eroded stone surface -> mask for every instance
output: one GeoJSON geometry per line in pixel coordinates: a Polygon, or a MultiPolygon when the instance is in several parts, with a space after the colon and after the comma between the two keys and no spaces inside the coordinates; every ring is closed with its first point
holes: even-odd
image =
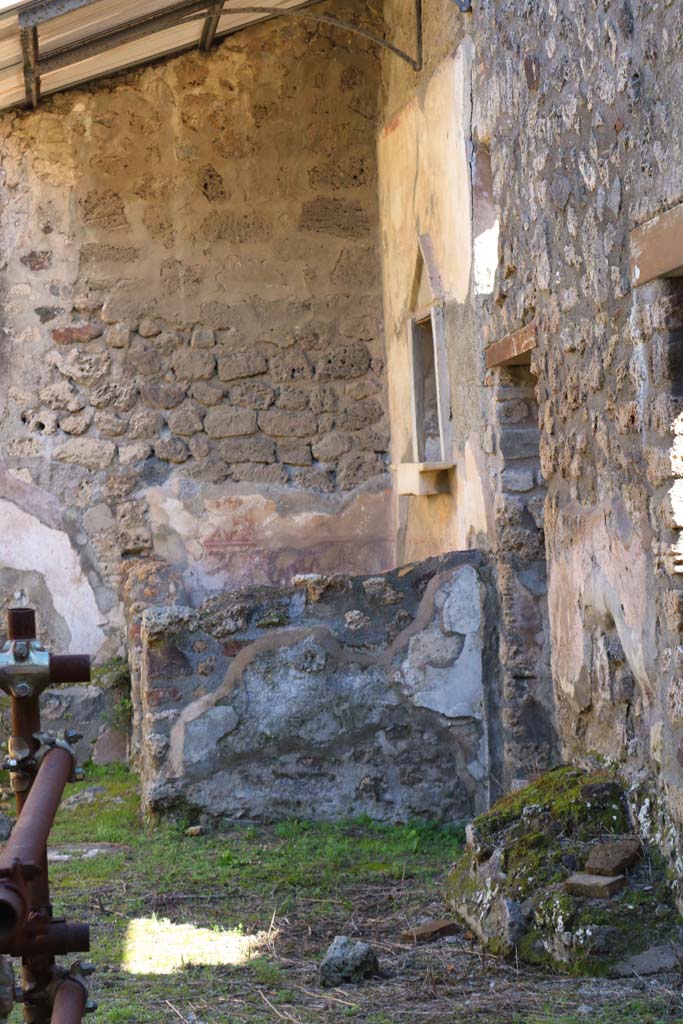
{"type": "Polygon", "coordinates": [[[367,814],[382,820],[405,821],[418,816],[459,821],[487,803],[488,795],[489,706],[496,669],[491,643],[485,638],[482,598],[492,587],[486,564],[479,555],[460,553],[378,577],[305,576],[291,588],[252,588],[226,598],[216,598],[197,609],[156,606],[143,613],[140,676],[134,687],[138,762],[142,770],[145,803],[155,810],[183,807],[206,817],[273,818],[300,815],[329,819],[367,814]],[[444,632],[441,612],[452,597],[470,628],[465,646],[462,635],[444,632]],[[476,607],[466,610],[466,594],[476,607]]]}

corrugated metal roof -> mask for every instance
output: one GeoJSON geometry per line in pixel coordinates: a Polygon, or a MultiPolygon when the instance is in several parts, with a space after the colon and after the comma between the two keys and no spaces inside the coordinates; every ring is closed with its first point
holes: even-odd
{"type": "Polygon", "coordinates": [[[215,39],[286,11],[302,11],[319,0],[204,0],[26,0],[10,3],[0,1],[0,109],[21,105],[36,106],[41,95],[45,95],[174,53],[198,46],[208,49],[215,39]]]}

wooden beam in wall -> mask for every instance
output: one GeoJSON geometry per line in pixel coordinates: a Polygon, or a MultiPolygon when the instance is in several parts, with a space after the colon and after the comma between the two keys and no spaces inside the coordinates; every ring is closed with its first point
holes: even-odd
{"type": "Polygon", "coordinates": [[[39,54],[38,29],[34,26],[20,28],[20,34],[23,62],[23,74],[27,107],[34,109],[38,107],[40,96],[40,81],[38,64],[39,54]]]}
{"type": "Polygon", "coordinates": [[[679,204],[633,230],[630,234],[630,271],[632,288],[643,285],[657,278],[683,275],[683,204],[679,204]]]}
{"type": "Polygon", "coordinates": [[[487,369],[504,366],[529,364],[530,360],[530,353],[537,345],[537,324],[535,320],[520,329],[507,335],[490,345],[486,351],[486,363],[487,369]]]}

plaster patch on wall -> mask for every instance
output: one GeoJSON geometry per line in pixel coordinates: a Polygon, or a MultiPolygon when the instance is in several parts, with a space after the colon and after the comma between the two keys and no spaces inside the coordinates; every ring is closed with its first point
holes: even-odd
{"type": "Polygon", "coordinates": [[[586,508],[574,504],[563,510],[555,525],[549,580],[549,603],[551,614],[553,674],[560,695],[578,709],[590,706],[592,699],[591,686],[592,666],[588,660],[591,644],[586,642],[587,632],[601,621],[615,627],[631,670],[646,698],[651,699],[655,691],[655,667],[656,635],[652,571],[649,554],[650,541],[641,524],[631,521],[620,499],[615,499],[612,503],[596,508],[586,508]]]}
{"type": "Polygon", "coordinates": [[[383,572],[392,566],[394,558],[391,491],[383,490],[358,491],[350,500],[322,499],[313,493],[289,494],[281,491],[268,494],[204,493],[185,494],[170,482],[166,487],[152,488],[147,492],[155,553],[172,564],[183,565],[190,590],[198,598],[203,591],[258,584],[288,583],[295,574],[309,572],[383,572]]]}
{"type": "Polygon", "coordinates": [[[483,718],[483,686],[481,627],[482,615],[480,587],[476,571],[471,567],[463,567],[442,590],[436,599],[437,606],[443,600],[441,622],[410,639],[407,655],[402,665],[403,680],[416,705],[435,711],[449,718],[483,718]]]}
{"type": "Polygon", "coordinates": [[[485,295],[493,292],[495,276],[498,265],[499,221],[497,218],[493,226],[479,234],[474,240],[474,287],[476,295],[485,295]]]}
{"type": "MultiPolygon", "coordinates": [[[[2,525],[2,558],[4,566],[25,572],[36,572],[43,577],[56,611],[67,624],[70,632],[69,652],[87,652],[95,655],[106,638],[98,623],[101,618],[92,588],[84,575],[77,555],[66,533],[47,526],[36,517],[0,498],[0,521],[2,525]]],[[[28,594],[29,604],[32,597],[28,594]]]]}

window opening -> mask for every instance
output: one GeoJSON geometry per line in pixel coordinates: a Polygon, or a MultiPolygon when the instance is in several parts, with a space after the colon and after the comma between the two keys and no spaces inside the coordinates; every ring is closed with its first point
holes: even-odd
{"type": "Polygon", "coordinates": [[[435,306],[411,319],[409,330],[410,354],[412,434],[413,462],[418,463],[445,463],[451,459],[451,424],[450,393],[446,357],[443,312],[440,306],[435,306]]]}

